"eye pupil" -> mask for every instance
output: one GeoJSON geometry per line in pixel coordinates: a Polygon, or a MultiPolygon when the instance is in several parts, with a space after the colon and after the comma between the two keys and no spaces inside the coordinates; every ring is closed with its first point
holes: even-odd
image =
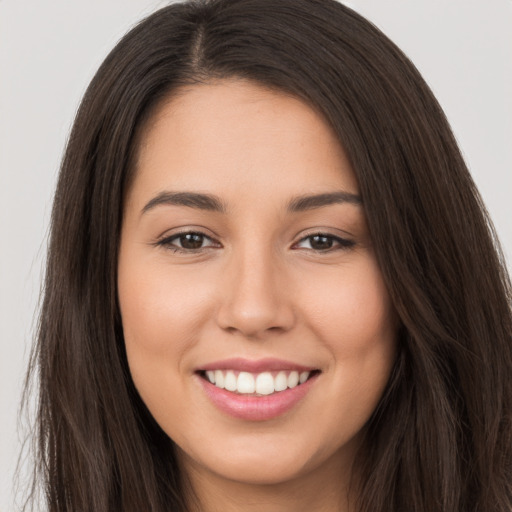
{"type": "Polygon", "coordinates": [[[189,249],[197,249],[202,247],[204,240],[204,235],[197,233],[187,233],[180,236],[180,243],[182,248],[189,249]]]}
{"type": "Polygon", "coordinates": [[[315,235],[310,237],[310,244],[313,249],[318,250],[323,250],[332,248],[333,244],[333,242],[332,238],[326,236],[320,235],[315,235]]]}

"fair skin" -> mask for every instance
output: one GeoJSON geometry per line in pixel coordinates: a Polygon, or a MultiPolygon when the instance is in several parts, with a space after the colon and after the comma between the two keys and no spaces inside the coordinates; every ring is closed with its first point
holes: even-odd
{"type": "Polygon", "coordinates": [[[190,86],[161,105],[142,134],[134,179],[126,198],[119,259],[118,291],[128,360],[134,384],[156,421],[177,445],[180,464],[188,478],[204,512],[350,511],[348,490],[355,454],[361,443],[361,431],[377,405],[388,380],[395,357],[396,319],[373,252],[357,182],[344,152],[326,121],[302,101],[249,82],[235,79],[190,86]],[[251,382],[271,381],[271,391],[224,390],[215,378],[226,379],[230,371],[236,379],[243,372],[251,382]],[[308,379],[297,385],[294,371],[308,379]],[[280,378],[285,388],[272,392],[280,378]]]}

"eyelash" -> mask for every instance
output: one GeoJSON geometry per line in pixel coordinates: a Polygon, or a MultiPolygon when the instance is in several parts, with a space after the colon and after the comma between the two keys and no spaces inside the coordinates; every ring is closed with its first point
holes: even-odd
{"type": "Polygon", "coordinates": [[[190,230],[177,233],[170,236],[157,241],[155,245],[159,246],[172,251],[172,252],[189,254],[192,253],[198,253],[202,252],[207,249],[220,247],[220,244],[207,235],[199,231],[190,230]],[[193,236],[197,236],[202,237],[203,240],[209,240],[214,243],[210,245],[205,247],[201,247],[193,249],[189,249],[173,245],[173,242],[177,240],[182,239],[188,235],[193,236]]]}
{"type": "Polygon", "coordinates": [[[336,236],[326,233],[319,232],[315,232],[306,236],[302,238],[295,245],[294,243],[294,247],[300,244],[305,241],[309,240],[311,246],[311,240],[316,237],[324,239],[329,241],[333,244],[338,244],[333,247],[330,247],[325,250],[315,249],[311,247],[307,249],[319,253],[328,253],[332,251],[341,250],[346,250],[350,249],[354,247],[356,243],[352,240],[336,236]]]}
{"type": "MultiPolygon", "coordinates": [[[[217,242],[207,235],[199,231],[194,231],[190,230],[174,234],[157,241],[155,245],[166,249],[176,253],[195,254],[200,253],[211,248],[218,248],[222,246],[217,242]],[[176,240],[183,239],[186,235],[193,236],[197,236],[202,237],[202,241],[208,240],[212,243],[206,247],[192,248],[187,249],[173,244],[176,240]]],[[[305,249],[321,254],[339,250],[348,250],[354,247],[357,243],[352,240],[343,238],[326,233],[320,232],[316,232],[307,235],[294,244],[292,248],[294,248],[300,244],[308,240],[310,246],[313,238],[318,237],[326,240],[331,243],[331,246],[324,250],[311,247],[305,249]]]]}

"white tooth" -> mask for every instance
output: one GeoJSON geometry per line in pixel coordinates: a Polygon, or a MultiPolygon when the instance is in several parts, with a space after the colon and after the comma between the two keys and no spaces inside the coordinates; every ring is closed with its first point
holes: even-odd
{"type": "Polygon", "coordinates": [[[310,373],[311,372],[305,371],[301,373],[299,379],[300,384],[304,383],[308,378],[310,373]]]}
{"type": "Polygon", "coordinates": [[[227,371],[224,381],[224,388],[228,390],[229,391],[236,391],[237,389],[237,379],[233,371],[227,371]]]}
{"type": "Polygon", "coordinates": [[[206,375],[210,383],[215,383],[215,372],[213,371],[206,371],[206,375]]]}
{"type": "Polygon", "coordinates": [[[242,372],[238,375],[237,386],[237,391],[240,393],[254,393],[255,389],[255,385],[254,378],[252,374],[247,372],[242,372]]]}
{"type": "Polygon", "coordinates": [[[220,370],[215,370],[215,385],[220,388],[224,388],[224,376],[222,371],[220,370]]]}
{"type": "Polygon", "coordinates": [[[257,375],[256,381],[256,393],[264,395],[268,395],[274,392],[274,380],[270,372],[264,372],[257,375]]]}
{"type": "Polygon", "coordinates": [[[289,388],[293,388],[297,386],[299,382],[299,375],[297,371],[292,371],[288,377],[288,383],[287,383],[289,388]]]}
{"type": "Polygon", "coordinates": [[[275,391],[282,391],[288,388],[288,380],[287,376],[285,372],[281,371],[282,372],[279,372],[275,378],[274,387],[275,387],[275,391]]]}

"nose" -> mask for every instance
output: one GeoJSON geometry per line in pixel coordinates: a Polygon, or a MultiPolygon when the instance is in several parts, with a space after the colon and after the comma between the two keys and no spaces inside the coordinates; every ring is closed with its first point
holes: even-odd
{"type": "Polygon", "coordinates": [[[262,339],[269,334],[289,331],[295,323],[295,317],[290,287],[286,279],[286,274],[270,254],[262,254],[262,252],[247,251],[243,254],[235,255],[231,258],[226,270],[225,275],[221,278],[223,291],[220,306],[217,313],[217,323],[224,330],[234,334],[239,334],[252,339],[262,339]]]}

